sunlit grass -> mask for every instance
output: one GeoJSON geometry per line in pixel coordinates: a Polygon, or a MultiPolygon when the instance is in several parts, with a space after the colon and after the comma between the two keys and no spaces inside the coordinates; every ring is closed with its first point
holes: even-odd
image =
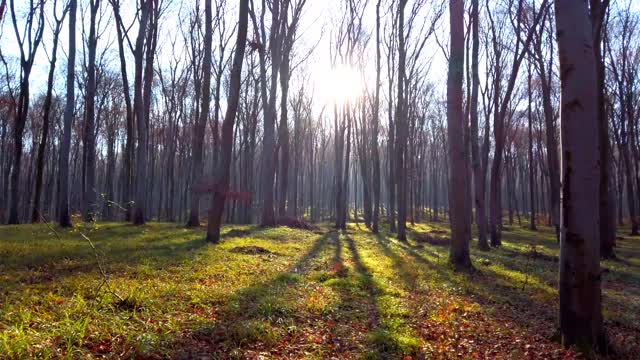
{"type": "MultiPolygon", "coordinates": [[[[228,226],[223,229],[223,243],[214,246],[204,242],[204,229],[187,229],[175,224],[152,223],[141,227],[115,223],[93,224],[68,230],[56,229],[57,235],[44,225],[2,226],[0,234],[0,358],[83,358],[107,355],[114,357],[196,357],[204,354],[221,357],[251,357],[265,351],[281,357],[396,358],[406,356],[445,358],[460,355],[473,358],[482,343],[495,351],[516,356],[526,353],[525,343],[506,347],[514,338],[526,337],[549,347],[555,327],[558,246],[551,228],[543,228],[536,232],[514,225],[503,232],[503,247],[486,252],[477,250],[475,240],[470,246],[475,273],[456,273],[447,265],[448,245],[432,245],[414,241],[421,233],[436,233],[444,238],[451,236],[445,222],[409,227],[409,243],[400,243],[390,233],[373,234],[361,224],[350,224],[346,232],[334,230],[323,224],[317,233],[286,228],[265,229],[254,226],[228,226]],[[93,253],[80,231],[91,237],[109,280],[106,285],[93,253]]],[[[619,343],[629,351],[639,344],[640,281],[638,240],[625,237],[618,240],[618,259],[601,263],[609,271],[603,275],[604,313],[608,325],[628,331],[619,343]]],[[[496,357],[490,353],[480,353],[485,357],[496,357]]]]}

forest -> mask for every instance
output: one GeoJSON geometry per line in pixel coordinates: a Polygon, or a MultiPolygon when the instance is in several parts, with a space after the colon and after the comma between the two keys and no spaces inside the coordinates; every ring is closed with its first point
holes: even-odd
{"type": "Polygon", "coordinates": [[[635,359],[640,354],[640,0],[0,0],[0,359],[635,359]]]}

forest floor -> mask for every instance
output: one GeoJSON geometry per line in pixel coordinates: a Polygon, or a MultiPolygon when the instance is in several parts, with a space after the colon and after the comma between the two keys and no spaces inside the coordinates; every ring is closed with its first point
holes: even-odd
{"type": "MultiPolygon", "coordinates": [[[[350,224],[346,233],[324,226],[313,232],[280,227],[267,230],[253,226],[227,226],[220,245],[204,243],[204,229],[189,230],[175,224],[153,223],[140,227],[113,222],[53,231],[44,225],[0,226],[0,358],[251,358],[315,358],[494,359],[581,358],[575,350],[563,350],[557,340],[557,278],[558,246],[549,227],[533,232],[514,225],[504,229],[502,248],[480,253],[472,243],[473,273],[454,273],[448,265],[447,227],[444,223],[418,224],[409,228],[409,243],[400,243],[387,233],[374,235],[361,224],[350,224]],[[97,250],[96,255],[81,233],[88,235],[97,250]],[[109,280],[105,283],[98,261],[109,280]]],[[[632,238],[620,233],[616,250],[619,259],[602,262],[605,323],[616,354],[610,358],[632,358],[640,354],[640,238],[632,238]]]]}

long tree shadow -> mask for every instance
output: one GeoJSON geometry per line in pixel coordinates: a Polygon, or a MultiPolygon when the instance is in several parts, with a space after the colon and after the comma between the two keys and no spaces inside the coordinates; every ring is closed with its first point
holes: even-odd
{"type": "MultiPolygon", "coordinates": [[[[293,304],[298,301],[296,289],[302,281],[302,276],[310,271],[328,267],[328,264],[320,264],[324,252],[328,250],[330,245],[338,243],[338,233],[333,230],[315,239],[307,252],[284,272],[280,272],[269,281],[258,283],[242,289],[211,305],[219,308],[219,312],[213,319],[205,321],[190,329],[184,329],[185,333],[171,339],[169,358],[192,358],[201,356],[227,358],[234,352],[240,354],[247,349],[266,350],[278,341],[294,341],[300,335],[296,329],[298,317],[293,304]]],[[[337,252],[334,258],[338,257],[337,252]]]]}
{"type": "MultiPolygon", "coordinates": [[[[420,340],[414,336],[413,330],[409,324],[412,313],[405,303],[403,293],[389,287],[387,281],[392,281],[394,277],[388,273],[392,269],[387,269],[385,263],[380,261],[377,254],[365,245],[369,241],[375,250],[375,243],[368,235],[360,241],[368,254],[367,261],[372,266],[374,271],[366,264],[352,236],[346,235],[345,238],[355,269],[366,292],[369,303],[369,328],[366,341],[369,345],[369,355],[375,358],[389,359],[400,358],[407,355],[412,355],[420,358],[425,357],[420,344],[420,340]]],[[[404,275],[411,277],[408,273],[404,275]]]]}
{"type": "Polygon", "coordinates": [[[384,235],[380,233],[374,234],[374,236],[378,245],[386,256],[392,260],[394,266],[397,270],[399,274],[401,279],[409,290],[415,291],[417,287],[417,274],[408,264],[406,260],[402,258],[399,254],[393,251],[390,247],[388,241],[384,235]]]}
{"type": "Polygon", "coordinates": [[[145,263],[145,271],[161,270],[179,266],[190,260],[205,247],[206,243],[198,232],[175,233],[173,228],[164,228],[156,233],[143,234],[144,228],[136,228],[137,232],[133,232],[127,227],[126,236],[137,237],[133,240],[120,237],[114,238],[113,231],[105,231],[101,230],[87,234],[95,249],[79,233],[66,230],[60,233],[62,240],[55,238],[47,240],[53,243],[43,243],[43,239],[34,240],[23,246],[26,255],[19,257],[15,256],[5,259],[3,272],[11,275],[11,280],[0,285],[6,290],[13,290],[28,285],[37,285],[63,281],[67,278],[81,274],[95,274],[96,281],[102,280],[102,269],[110,276],[136,277],[138,264],[145,263]]]}
{"type": "Polygon", "coordinates": [[[431,249],[429,245],[425,245],[423,249],[417,249],[399,242],[393,242],[382,236],[377,240],[388,245],[390,252],[395,248],[411,257],[419,265],[426,266],[427,270],[426,275],[436,277],[431,281],[437,285],[450,284],[449,288],[454,289],[454,293],[465,297],[471,297],[473,301],[477,302],[483,307],[489,307],[498,312],[505,313],[505,307],[511,309],[506,316],[523,330],[532,325],[532,319],[543,318],[552,323],[555,319],[555,307],[541,306],[533,296],[541,289],[535,285],[535,280],[531,274],[527,284],[509,276],[502,271],[488,267],[484,267],[473,273],[456,273],[444,263],[435,263],[428,260],[429,255],[425,256],[431,249]],[[525,289],[521,290],[524,283],[526,285],[525,289]]]}

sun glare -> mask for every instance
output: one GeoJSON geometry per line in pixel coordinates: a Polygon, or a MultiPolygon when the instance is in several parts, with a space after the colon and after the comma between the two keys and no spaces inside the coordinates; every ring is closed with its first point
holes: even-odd
{"type": "Polygon", "coordinates": [[[322,74],[320,79],[321,91],[325,100],[331,103],[342,104],[355,101],[361,96],[364,88],[362,78],[360,72],[355,68],[344,65],[340,65],[330,69],[326,73],[322,74]]]}

